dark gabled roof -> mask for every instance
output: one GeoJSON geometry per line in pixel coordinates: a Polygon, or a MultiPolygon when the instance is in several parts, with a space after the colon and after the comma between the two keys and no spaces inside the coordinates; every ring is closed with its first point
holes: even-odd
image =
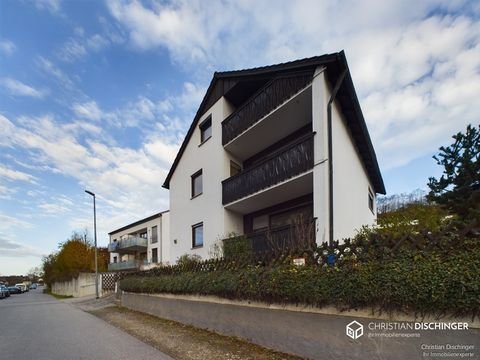
{"type": "Polygon", "coordinates": [[[128,228],[136,226],[140,224],[160,217],[164,214],[170,211],[168,210],[164,211],[163,211],[150,216],[139,220],[128,225],[124,226],[109,233],[107,234],[111,235],[124,230],[128,229],[128,228]]]}
{"type": "Polygon", "coordinates": [[[221,72],[215,72],[209,86],[176,157],[162,187],[169,189],[170,180],[196,127],[201,116],[222,96],[227,92],[235,81],[263,76],[274,77],[281,73],[299,70],[312,70],[321,65],[326,66],[327,79],[333,87],[342,72],[348,70],[345,78],[339,90],[336,98],[339,102],[357,147],[374,187],[376,193],[386,194],[385,188],[373,147],[349,71],[344,51],[319,56],[278,64],[249,69],[221,72]]]}

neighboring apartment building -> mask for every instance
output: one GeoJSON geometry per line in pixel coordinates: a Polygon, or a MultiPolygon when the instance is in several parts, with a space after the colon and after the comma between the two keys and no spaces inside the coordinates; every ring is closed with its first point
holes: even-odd
{"type": "Polygon", "coordinates": [[[259,241],[276,231],[294,226],[294,219],[299,217],[313,223],[314,241],[320,243],[353,236],[362,225],[375,223],[376,217],[375,198],[377,193],[385,194],[384,185],[375,154],[355,91],[343,52],[251,69],[215,73],[209,87],[166,179],[163,186],[170,190],[170,222],[171,260],[175,261],[183,254],[197,254],[204,258],[210,257],[213,245],[230,234],[244,234],[259,241]]]}
{"type": "Polygon", "coordinates": [[[129,270],[138,269],[143,270],[160,264],[168,264],[170,260],[169,225],[169,212],[165,211],[140,220],[109,233],[110,242],[108,248],[110,255],[109,271],[129,270]]]}

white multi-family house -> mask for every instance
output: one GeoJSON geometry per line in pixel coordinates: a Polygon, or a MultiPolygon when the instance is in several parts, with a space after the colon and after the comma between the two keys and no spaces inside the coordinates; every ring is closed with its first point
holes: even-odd
{"type": "Polygon", "coordinates": [[[110,254],[110,261],[108,267],[108,271],[131,270],[137,269],[142,270],[147,269],[158,264],[168,264],[170,260],[169,221],[169,211],[163,211],[120,228],[109,233],[110,240],[108,247],[110,254]]]}
{"type": "Polygon", "coordinates": [[[174,261],[184,254],[197,254],[206,259],[211,255],[214,244],[232,234],[241,234],[256,239],[256,248],[262,248],[260,234],[283,232],[294,225],[294,219],[300,217],[313,222],[314,241],[318,243],[351,237],[363,225],[373,224],[376,219],[375,197],[377,193],[385,194],[384,185],[372,144],[354,87],[343,50],[342,52],[257,68],[225,72],[216,72],[170,170],[163,186],[170,190],[170,259],[174,261]]]}

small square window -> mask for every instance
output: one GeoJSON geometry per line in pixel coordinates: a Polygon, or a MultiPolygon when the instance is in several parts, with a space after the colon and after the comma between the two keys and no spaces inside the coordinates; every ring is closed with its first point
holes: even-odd
{"type": "Polygon", "coordinates": [[[373,213],[374,211],[374,196],[371,190],[369,188],[368,193],[368,204],[369,208],[373,213]]]}
{"type": "Polygon", "coordinates": [[[198,223],[200,224],[193,225],[192,228],[192,248],[202,247],[203,245],[203,223],[198,223]]]}
{"type": "Polygon", "coordinates": [[[201,134],[201,143],[202,143],[209,139],[212,135],[212,119],[210,115],[206,120],[202,122],[199,126],[201,134]]]}
{"type": "Polygon", "coordinates": [[[191,197],[193,198],[203,193],[203,183],[202,170],[199,170],[199,171],[192,175],[191,178],[191,197]]]}

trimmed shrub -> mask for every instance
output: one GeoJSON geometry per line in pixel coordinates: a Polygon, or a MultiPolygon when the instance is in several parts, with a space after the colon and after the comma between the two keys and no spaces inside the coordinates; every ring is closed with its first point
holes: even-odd
{"type": "Polygon", "coordinates": [[[405,311],[414,312],[419,315],[432,314],[439,316],[450,314],[456,316],[464,315],[479,316],[480,302],[480,251],[454,253],[449,259],[444,259],[434,254],[420,252],[391,259],[382,263],[371,261],[360,263],[353,262],[343,266],[297,266],[286,264],[267,267],[250,265],[242,269],[183,273],[148,277],[142,276],[129,277],[120,282],[122,290],[141,293],[161,293],[214,295],[227,298],[244,299],[267,302],[308,304],[319,307],[327,305],[334,305],[341,310],[367,307],[382,311],[405,311]]]}

